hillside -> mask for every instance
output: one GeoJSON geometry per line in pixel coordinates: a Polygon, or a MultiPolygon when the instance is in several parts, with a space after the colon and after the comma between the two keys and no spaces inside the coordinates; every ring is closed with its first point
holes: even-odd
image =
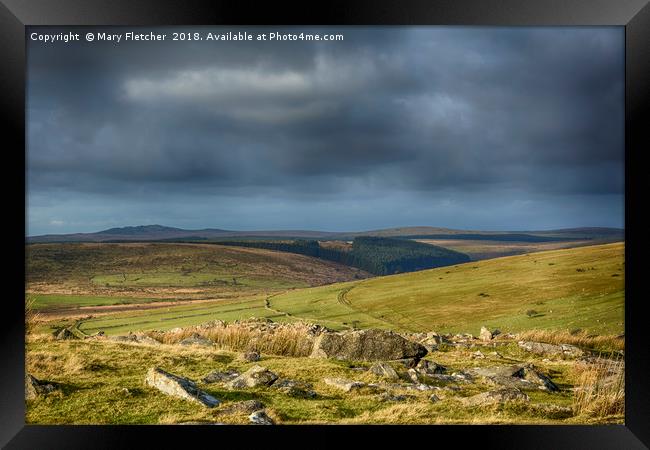
{"type": "Polygon", "coordinates": [[[532,329],[550,329],[563,330],[580,328],[593,333],[618,334],[624,331],[624,245],[619,243],[551,251],[488,260],[435,269],[304,289],[298,289],[240,300],[169,308],[155,313],[137,312],[120,313],[83,322],[80,327],[88,333],[103,331],[112,334],[141,329],[168,329],[218,319],[230,321],[252,317],[268,317],[276,321],[294,321],[303,319],[337,329],[358,328],[379,328],[405,331],[478,332],[482,325],[513,331],[532,329]]]}
{"type": "Polygon", "coordinates": [[[37,294],[37,306],[54,306],[64,304],[99,305],[158,299],[204,299],[229,298],[301,287],[313,286],[368,277],[365,272],[339,264],[301,255],[257,249],[198,244],[146,243],[114,244],[100,243],[34,244],[26,246],[27,280],[27,293],[37,294]]]}
{"type": "Polygon", "coordinates": [[[465,331],[477,333],[482,325],[508,330],[581,328],[600,333],[622,333],[624,313],[624,244],[616,243],[499,258],[449,267],[376,278],[360,282],[295,291],[273,297],[270,303],[273,308],[292,315],[343,327],[357,321],[358,327],[378,327],[414,331],[438,330],[443,331],[465,331]],[[529,318],[527,311],[536,311],[529,318]]]}

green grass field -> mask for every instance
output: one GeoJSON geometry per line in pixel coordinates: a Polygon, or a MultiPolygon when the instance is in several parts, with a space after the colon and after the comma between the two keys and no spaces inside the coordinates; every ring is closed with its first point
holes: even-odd
{"type": "Polygon", "coordinates": [[[482,325],[513,332],[531,329],[568,330],[579,328],[596,334],[618,334],[624,332],[624,243],[609,244],[551,251],[500,258],[417,272],[302,289],[294,289],[278,294],[264,295],[192,305],[176,306],[149,311],[118,313],[81,322],[80,329],[89,334],[102,330],[111,335],[133,330],[167,329],[219,319],[228,321],[253,317],[269,317],[276,321],[301,320],[319,323],[334,329],[357,328],[381,328],[408,331],[470,332],[477,335],[482,325]]]}

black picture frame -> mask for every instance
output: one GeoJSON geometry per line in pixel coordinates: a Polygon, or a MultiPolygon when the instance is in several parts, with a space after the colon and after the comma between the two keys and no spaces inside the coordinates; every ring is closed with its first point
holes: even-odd
{"type": "Polygon", "coordinates": [[[7,228],[4,249],[9,251],[8,291],[4,292],[2,336],[2,369],[0,373],[0,444],[7,448],[27,449],[54,448],[130,448],[141,438],[151,446],[196,445],[198,437],[222,446],[225,438],[233,438],[248,446],[252,437],[264,439],[281,438],[283,445],[292,443],[280,434],[297,433],[306,445],[319,447],[343,444],[356,432],[377,440],[394,438],[406,445],[425,443],[439,445],[447,439],[456,447],[470,439],[485,447],[575,449],[647,448],[650,443],[649,355],[643,309],[646,301],[642,281],[642,223],[643,206],[640,202],[645,186],[640,160],[649,134],[648,95],[650,83],[650,7],[647,0],[480,0],[337,1],[295,4],[289,2],[132,0],[128,1],[84,0],[0,0],[0,81],[2,120],[5,130],[3,191],[13,200],[4,221],[7,228]],[[612,25],[625,27],[626,55],[625,133],[626,151],[625,227],[626,231],[626,408],[625,425],[595,426],[414,426],[403,427],[361,426],[240,427],[172,426],[25,426],[24,377],[24,310],[20,297],[24,298],[24,278],[25,242],[19,237],[25,230],[25,197],[20,197],[18,185],[25,187],[25,27],[31,25],[228,25],[284,24],[321,25],[474,25],[527,26],[612,25]]]}

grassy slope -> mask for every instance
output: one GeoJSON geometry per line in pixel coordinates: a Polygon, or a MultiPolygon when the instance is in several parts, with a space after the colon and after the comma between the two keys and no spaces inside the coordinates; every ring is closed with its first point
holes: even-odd
{"type": "Polygon", "coordinates": [[[199,323],[214,319],[232,320],[253,317],[270,317],[277,321],[302,319],[323,324],[334,329],[342,329],[354,326],[416,331],[469,332],[477,334],[482,325],[500,328],[505,332],[532,329],[565,329],[580,328],[597,334],[617,334],[623,332],[624,308],[624,243],[618,243],[508,257],[430,270],[290,291],[281,294],[261,295],[206,304],[165,308],[161,310],[124,313],[84,321],[80,328],[88,334],[103,330],[110,335],[140,329],[165,329],[199,323]],[[531,309],[538,312],[531,318],[525,313],[531,309]]]}
{"type": "Polygon", "coordinates": [[[122,304],[134,301],[145,302],[155,299],[193,299],[243,297],[298,287],[305,287],[362,278],[367,275],[359,270],[305,256],[264,250],[199,244],[36,244],[27,246],[27,262],[28,290],[35,298],[37,308],[54,308],[58,306],[122,304]]]}
{"type": "Polygon", "coordinates": [[[272,298],[271,307],[299,316],[336,322],[349,321],[349,314],[354,313],[363,328],[383,323],[383,327],[415,331],[460,331],[477,333],[482,325],[497,327],[510,331],[538,328],[560,329],[581,328],[602,334],[623,332],[624,306],[624,243],[610,244],[552,251],[501,258],[412,273],[376,278],[356,283],[294,291],[272,298]],[[526,313],[531,308],[539,313],[534,317],[529,317],[526,313]],[[341,290],[352,287],[341,299],[341,290]]]}

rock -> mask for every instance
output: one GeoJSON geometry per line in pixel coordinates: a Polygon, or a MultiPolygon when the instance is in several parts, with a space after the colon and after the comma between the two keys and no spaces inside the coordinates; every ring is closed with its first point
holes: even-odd
{"type": "Polygon", "coordinates": [[[412,368],[416,367],[420,360],[419,358],[405,358],[407,359],[402,359],[396,360],[394,361],[403,365],[404,367],[408,368],[412,368]]]}
{"type": "Polygon", "coordinates": [[[527,395],[516,388],[502,388],[499,389],[478,394],[462,400],[463,403],[468,406],[479,406],[497,404],[514,401],[519,401],[528,402],[529,398],[527,395]]]}
{"type": "Polygon", "coordinates": [[[405,401],[413,397],[401,394],[397,394],[386,392],[382,394],[381,394],[379,398],[380,401],[396,402],[400,402],[405,401]]]}
{"type": "Polygon", "coordinates": [[[257,411],[250,414],[249,419],[251,423],[258,425],[274,425],[275,422],[269,417],[265,411],[257,411]]]}
{"type": "Polygon", "coordinates": [[[490,330],[483,326],[480,331],[479,338],[484,341],[489,341],[493,339],[493,334],[490,330]]]}
{"type": "Polygon", "coordinates": [[[514,365],[512,366],[500,366],[473,368],[468,371],[471,375],[481,377],[490,384],[521,389],[540,389],[553,392],[558,390],[557,386],[547,377],[534,369],[532,365],[514,365]]]}
{"type": "Polygon", "coordinates": [[[395,370],[388,364],[384,362],[379,362],[370,367],[370,372],[382,377],[394,380],[398,380],[399,376],[395,370]]]}
{"type": "Polygon", "coordinates": [[[240,374],[238,371],[232,369],[225,371],[212,371],[202,379],[203,382],[208,384],[210,383],[227,382],[237,378],[240,374]]]}
{"type": "Polygon", "coordinates": [[[440,400],[440,399],[437,395],[433,394],[429,397],[429,401],[433,403],[439,402],[440,400]]]}
{"type": "Polygon", "coordinates": [[[196,385],[193,381],[167,372],[157,367],[154,367],[149,369],[145,378],[145,383],[150,386],[156,388],[166,394],[199,403],[210,408],[219,405],[220,401],[196,387],[196,385]]]}
{"type": "Polygon", "coordinates": [[[55,339],[58,340],[67,340],[78,339],[78,337],[67,328],[63,328],[55,335],[55,339]]]}
{"type": "Polygon", "coordinates": [[[485,355],[479,350],[471,354],[472,359],[485,359],[485,355]]]}
{"type": "Polygon", "coordinates": [[[127,335],[122,335],[112,336],[107,339],[118,342],[139,343],[153,345],[160,345],[160,342],[148,336],[143,334],[138,334],[130,333],[127,335]]]}
{"type": "Polygon", "coordinates": [[[366,384],[362,382],[348,380],[341,378],[324,378],[324,382],[329,385],[335,387],[344,391],[349,392],[354,390],[358,390],[366,386],[366,384]]]}
{"type": "Polygon", "coordinates": [[[179,345],[188,346],[192,345],[212,347],[214,343],[210,340],[196,333],[191,336],[184,339],[178,342],[179,345]]]}
{"type": "Polygon", "coordinates": [[[567,344],[560,344],[560,345],[528,341],[519,341],[518,343],[519,347],[529,352],[542,355],[565,356],[575,358],[583,356],[584,352],[579,348],[573,345],[567,344]]]}
{"type": "Polygon", "coordinates": [[[312,385],[309,383],[287,379],[279,379],[274,383],[272,387],[279,390],[289,396],[297,398],[313,398],[317,397],[317,393],[312,390],[312,385]]]}
{"type": "Polygon", "coordinates": [[[246,400],[230,404],[216,411],[220,414],[250,414],[257,411],[264,409],[265,405],[261,402],[257,400],[246,400]]]}
{"type": "Polygon", "coordinates": [[[420,344],[408,340],[394,332],[374,329],[368,330],[358,330],[335,333],[322,333],[315,339],[311,356],[315,358],[330,358],[342,360],[379,361],[397,360],[409,358],[419,359],[427,354],[427,349],[420,344]]]}
{"type": "Polygon", "coordinates": [[[432,361],[422,360],[416,365],[415,369],[420,373],[426,375],[441,374],[446,372],[447,368],[443,366],[432,361]]]}
{"type": "Polygon", "coordinates": [[[278,375],[272,372],[266,368],[258,365],[257,364],[225,385],[230,389],[248,388],[262,386],[270,386],[278,379],[278,375]]]}
{"type": "Polygon", "coordinates": [[[260,354],[254,351],[250,351],[243,354],[242,357],[243,360],[249,362],[256,362],[260,360],[260,354]]]}
{"type": "Polygon", "coordinates": [[[39,380],[33,376],[27,373],[25,376],[25,398],[28,400],[32,400],[36,398],[41,395],[47,394],[56,390],[56,385],[53,383],[48,383],[44,381],[39,380]]]}

